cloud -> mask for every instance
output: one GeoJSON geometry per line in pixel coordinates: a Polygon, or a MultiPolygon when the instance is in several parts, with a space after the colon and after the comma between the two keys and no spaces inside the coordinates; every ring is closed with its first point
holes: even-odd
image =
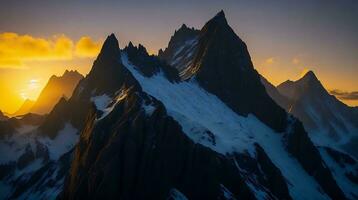
{"type": "Polygon", "coordinates": [[[349,92],[336,89],[332,90],[331,89],[330,93],[340,99],[345,100],[358,100],[358,91],[355,91],[349,92]]]}
{"type": "Polygon", "coordinates": [[[79,39],[75,46],[75,42],[67,36],[63,35],[57,35],[47,38],[36,37],[29,35],[20,35],[16,33],[9,32],[0,33],[0,68],[24,68],[27,61],[47,61],[70,60],[74,58],[74,56],[83,57],[95,57],[99,50],[98,46],[100,46],[102,42],[94,42],[90,37],[86,36],[79,39]]]}
{"type": "Polygon", "coordinates": [[[271,57],[265,60],[265,64],[269,64],[269,65],[274,63],[276,60],[274,57],[271,57]]]}
{"type": "Polygon", "coordinates": [[[76,44],[75,50],[75,54],[80,57],[94,57],[97,55],[100,50],[102,45],[102,41],[93,41],[90,37],[86,36],[85,36],[81,38],[80,39],[76,44]]]}
{"type": "Polygon", "coordinates": [[[292,61],[293,64],[296,65],[300,63],[300,60],[297,58],[293,58],[292,61]]]}

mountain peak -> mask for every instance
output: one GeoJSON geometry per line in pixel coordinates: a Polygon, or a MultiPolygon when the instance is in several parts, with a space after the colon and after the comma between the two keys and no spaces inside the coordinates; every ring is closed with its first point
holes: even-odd
{"type": "Polygon", "coordinates": [[[306,73],[305,74],[301,79],[312,80],[318,80],[316,76],[312,70],[310,70],[306,73]]]}
{"type": "Polygon", "coordinates": [[[184,22],[180,28],[181,29],[188,29],[188,28],[184,22]]]}
{"type": "Polygon", "coordinates": [[[227,22],[225,14],[223,10],[222,10],[214,16],[209,22],[215,22],[221,24],[227,24],[227,22]]]}
{"type": "Polygon", "coordinates": [[[314,86],[314,85],[319,86],[321,86],[321,84],[317,77],[316,76],[313,71],[311,71],[311,70],[307,72],[302,78],[297,81],[297,82],[302,84],[314,86]]]}
{"type": "Polygon", "coordinates": [[[118,56],[120,52],[119,49],[119,44],[117,39],[113,33],[107,37],[103,45],[99,55],[98,57],[101,57],[105,55],[112,56],[118,56]]]}
{"type": "Polygon", "coordinates": [[[73,76],[83,76],[76,70],[65,70],[65,71],[62,76],[62,77],[73,76]]]}

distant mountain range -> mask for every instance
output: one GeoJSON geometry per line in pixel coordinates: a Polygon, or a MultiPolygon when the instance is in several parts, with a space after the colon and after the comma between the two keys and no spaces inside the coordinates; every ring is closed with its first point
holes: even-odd
{"type": "Polygon", "coordinates": [[[36,101],[29,100],[29,99],[25,100],[21,107],[14,113],[10,116],[16,116],[23,115],[28,113],[45,114],[49,113],[62,97],[69,98],[71,97],[73,91],[78,83],[84,77],[76,71],[70,71],[66,70],[62,76],[56,76],[54,75],[50,78],[36,101]]]}
{"type": "MultiPolygon", "coordinates": [[[[336,100],[322,100],[327,96],[312,72],[308,73],[301,81],[285,83],[276,88],[267,81],[255,70],[246,45],[229,26],[223,10],[211,19],[199,30],[182,25],[171,38],[167,47],[156,55],[149,55],[144,45],[135,46],[131,43],[120,49],[117,38],[112,33],[106,40],[88,75],[77,84],[70,99],[61,98],[50,113],[31,125],[11,126],[10,118],[0,122],[0,130],[6,130],[6,134],[0,134],[0,155],[7,155],[0,158],[0,198],[11,199],[245,199],[358,199],[358,161],[351,153],[354,148],[340,142],[353,137],[354,133],[343,135],[336,129],[337,137],[332,137],[328,132],[310,132],[311,126],[292,111],[304,109],[297,104],[302,99],[308,99],[305,105],[314,107],[319,116],[326,116],[327,121],[310,120],[316,127],[335,128],[337,122],[332,116],[340,116],[326,109],[343,109],[345,106],[331,106],[336,100]],[[318,144],[314,134],[320,134],[319,138],[330,139],[318,144]],[[321,108],[326,102],[330,107],[321,108]],[[310,97],[318,94],[319,98],[310,97]]],[[[353,117],[351,123],[348,119],[341,122],[355,124],[353,117]]],[[[304,112],[312,120],[312,113],[304,112]]],[[[25,118],[11,118],[16,122],[25,118]]]]}
{"type": "Polygon", "coordinates": [[[268,93],[277,103],[302,121],[312,140],[316,145],[323,146],[327,146],[345,151],[358,159],[358,116],[355,108],[345,105],[334,96],[329,94],[327,90],[323,86],[312,71],[308,71],[303,77],[296,81],[286,81],[276,87],[275,87],[262,77],[262,82],[265,86],[268,93]]]}

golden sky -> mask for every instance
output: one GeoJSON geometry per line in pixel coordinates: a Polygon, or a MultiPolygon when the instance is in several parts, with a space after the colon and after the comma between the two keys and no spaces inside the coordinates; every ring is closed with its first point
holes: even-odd
{"type": "MultiPolygon", "coordinates": [[[[62,75],[66,69],[76,70],[85,75],[89,72],[93,61],[97,55],[103,42],[103,38],[98,38],[94,39],[88,36],[81,36],[77,41],[63,34],[57,34],[47,38],[9,32],[0,33],[0,110],[9,113],[15,112],[21,105],[25,99],[36,100],[51,75],[62,75]]],[[[314,63],[307,61],[304,55],[300,55],[290,58],[283,58],[272,56],[267,56],[260,54],[254,50],[250,52],[256,69],[271,82],[276,85],[288,79],[295,80],[299,78],[306,72],[313,69],[327,90],[341,88],[345,91],[354,90],[356,85],[350,86],[345,77],[337,77],[334,73],[328,72],[323,69],[313,65],[314,63]],[[286,67],[288,62],[291,67],[286,67]]],[[[358,106],[358,101],[345,98],[342,101],[349,105],[358,106]]],[[[148,48],[151,53],[155,52],[148,48]]]]}
{"type": "Polygon", "coordinates": [[[84,75],[88,72],[92,64],[93,59],[97,56],[103,41],[102,39],[94,40],[87,36],[82,36],[76,42],[62,33],[48,38],[35,37],[30,35],[22,35],[11,32],[0,33],[0,110],[10,113],[15,112],[25,99],[30,99],[35,100],[48,80],[51,75],[62,75],[66,69],[75,69],[84,75]]]}

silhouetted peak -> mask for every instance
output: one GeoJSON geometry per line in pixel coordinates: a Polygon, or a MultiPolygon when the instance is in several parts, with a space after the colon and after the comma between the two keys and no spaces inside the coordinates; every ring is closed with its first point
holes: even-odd
{"type": "Polygon", "coordinates": [[[138,46],[134,46],[132,42],[129,42],[129,43],[124,49],[125,52],[127,52],[127,54],[132,55],[134,54],[138,55],[142,55],[147,56],[149,55],[146,48],[141,44],[138,44],[138,46]]]}
{"type": "Polygon", "coordinates": [[[213,22],[221,24],[227,24],[227,22],[225,14],[223,10],[222,10],[214,16],[209,22],[213,22]]]}
{"type": "Polygon", "coordinates": [[[67,97],[63,95],[62,96],[58,102],[58,104],[63,104],[67,102],[67,97]]]}
{"type": "Polygon", "coordinates": [[[160,58],[163,54],[163,51],[164,50],[160,49],[158,51],[158,55],[160,58]]]}
{"type": "Polygon", "coordinates": [[[102,47],[101,51],[98,57],[106,55],[111,56],[115,56],[119,55],[119,44],[117,39],[113,33],[107,37],[102,47]]]}
{"type": "Polygon", "coordinates": [[[134,48],[134,46],[132,42],[130,40],[127,46],[129,47],[127,48],[134,48]]]}
{"type": "Polygon", "coordinates": [[[141,44],[138,45],[138,50],[143,53],[148,54],[148,53],[145,47],[141,44]]]}
{"type": "Polygon", "coordinates": [[[186,26],[187,25],[183,23],[179,30],[188,29],[190,29],[186,26]]]}
{"type": "Polygon", "coordinates": [[[312,80],[317,79],[317,78],[313,71],[311,70],[310,70],[301,78],[304,79],[308,79],[312,80]]]}
{"type": "Polygon", "coordinates": [[[63,73],[62,77],[75,76],[83,76],[76,70],[67,70],[63,73]]]}
{"type": "Polygon", "coordinates": [[[307,72],[302,78],[297,81],[300,82],[313,84],[312,83],[320,84],[320,83],[313,71],[312,72],[311,70],[307,72]]]}

